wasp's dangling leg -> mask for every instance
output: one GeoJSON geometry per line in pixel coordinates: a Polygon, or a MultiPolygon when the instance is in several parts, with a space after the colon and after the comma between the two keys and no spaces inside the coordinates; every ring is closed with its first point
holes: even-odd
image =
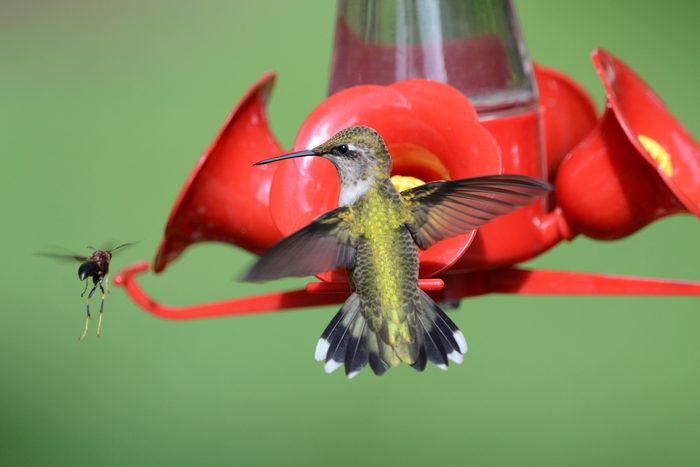
{"type": "Polygon", "coordinates": [[[97,284],[95,284],[88,295],[86,299],[86,311],[87,315],[85,321],[84,329],[83,332],[79,338],[79,341],[82,341],[85,337],[87,333],[89,325],[89,321],[91,320],[90,307],[90,300],[97,287],[97,284]]]}
{"type": "Polygon", "coordinates": [[[103,310],[105,299],[105,290],[102,285],[102,281],[101,280],[98,284],[101,291],[101,302],[100,306],[98,322],[97,331],[97,337],[100,337],[101,333],[102,324],[103,316],[103,310]]]}

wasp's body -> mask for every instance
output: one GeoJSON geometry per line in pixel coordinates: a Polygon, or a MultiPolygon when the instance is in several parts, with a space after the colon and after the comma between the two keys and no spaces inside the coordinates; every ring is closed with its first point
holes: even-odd
{"type": "Polygon", "coordinates": [[[92,278],[94,286],[97,286],[104,282],[108,285],[106,279],[109,273],[109,266],[112,256],[111,250],[95,250],[90,257],[77,257],[82,262],[78,270],[78,276],[81,281],[86,281],[86,290],[89,283],[89,279],[92,278]]]}
{"type": "Polygon", "coordinates": [[[90,300],[98,287],[101,292],[101,297],[97,333],[98,338],[101,334],[101,328],[102,324],[105,294],[109,292],[109,280],[108,282],[109,267],[112,256],[112,250],[95,250],[90,257],[86,258],[81,264],[78,269],[78,275],[80,280],[85,282],[85,287],[80,297],[85,296],[90,282],[90,278],[92,278],[93,287],[87,295],[86,300],[86,318],[84,328],[79,340],[83,340],[86,336],[91,318],[90,309],[90,300]]]}
{"type": "Polygon", "coordinates": [[[85,287],[80,297],[86,296],[86,316],[84,328],[79,340],[83,340],[87,334],[90,320],[92,319],[90,309],[90,300],[99,287],[101,294],[101,300],[98,319],[97,336],[101,335],[102,324],[105,296],[109,291],[109,282],[108,277],[110,264],[114,251],[127,247],[132,243],[124,243],[110,249],[99,250],[92,247],[87,247],[95,251],[89,257],[85,256],[68,254],[43,254],[41,255],[61,259],[74,259],[81,263],[78,269],[78,276],[81,281],[85,281],[85,287]],[[90,284],[90,279],[92,279],[92,288],[88,294],[87,291],[90,284]]]}

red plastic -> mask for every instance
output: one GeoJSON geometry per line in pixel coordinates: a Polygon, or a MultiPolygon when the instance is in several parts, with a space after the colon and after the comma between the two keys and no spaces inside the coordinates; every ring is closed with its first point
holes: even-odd
{"type": "Polygon", "coordinates": [[[595,130],[562,162],[556,181],[556,201],[572,230],[598,239],[614,239],[627,236],[660,217],[685,211],[700,215],[700,149],[695,141],[644,82],[626,64],[599,48],[593,55],[593,61],[606,90],[607,102],[606,111],[595,130]],[[655,161],[639,141],[640,134],[652,138],[661,145],[670,157],[672,173],[667,175],[659,162],[655,161]]]}
{"type": "Polygon", "coordinates": [[[540,110],[545,138],[545,150],[549,179],[554,180],[562,159],[595,128],[597,121],[595,106],[589,95],[572,79],[559,71],[533,64],[539,95],[540,110]]]}
{"type": "MultiPolygon", "coordinates": [[[[618,238],[633,232],[660,216],[686,211],[700,216],[700,147],[646,85],[623,63],[599,49],[592,58],[608,95],[607,110],[594,130],[561,161],[556,179],[555,206],[548,206],[545,200],[497,220],[474,233],[442,242],[421,256],[421,287],[439,299],[452,299],[488,293],[571,294],[700,295],[700,283],[550,271],[527,271],[508,267],[536,255],[559,242],[581,233],[598,238],[618,238]],[[652,139],[667,153],[670,165],[662,167],[637,140],[640,134],[652,139]],[[439,272],[440,278],[425,279],[439,272]]],[[[587,97],[563,77],[540,71],[538,77],[545,76],[541,105],[544,119],[541,123],[536,112],[479,122],[464,95],[447,85],[424,80],[405,81],[388,86],[362,86],[339,92],[322,103],[308,118],[296,138],[295,149],[311,148],[342,127],[366,123],[378,129],[384,136],[395,159],[394,172],[428,180],[504,172],[544,176],[548,167],[555,167],[562,154],[590,124],[591,109],[587,97]],[[561,129],[561,138],[543,137],[541,124],[550,133],[561,129]],[[548,154],[546,161],[540,148],[546,141],[548,154]],[[569,118],[583,121],[562,123],[556,120],[569,118]]],[[[265,116],[265,102],[274,78],[270,73],[253,86],[235,108],[217,138],[198,163],[173,208],[154,266],[159,272],[191,243],[206,240],[226,241],[257,252],[336,204],[338,193],[338,177],[329,162],[316,158],[295,159],[271,166],[252,167],[254,161],[284,152],[271,134],[265,116]]],[[[281,292],[183,308],[163,307],[143,293],[134,278],[149,267],[144,263],[125,270],[115,278],[115,284],[124,286],[135,302],[155,315],[171,319],[187,319],[252,313],[343,302],[349,292],[344,277],[323,273],[324,283],[310,283],[306,290],[281,292]]]]}
{"type": "MultiPolygon", "coordinates": [[[[410,175],[426,181],[501,173],[501,160],[498,148],[489,133],[478,123],[476,113],[465,97],[451,86],[429,80],[407,80],[388,86],[369,85],[353,87],[337,93],[328,98],[311,113],[302,126],[295,141],[294,150],[308,149],[322,143],[339,130],[354,125],[366,125],[374,128],[382,135],[392,155],[393,163],[392,174],[410,175]]],[[[270,206],[273,218],[280,231],[286,235],[307,224],[317,216],[336,207],[338,202],[339,182],[336,171],[329,162],[319,158],[301,158],[280,162],[273,179],[270,195],[270,206]]],[[[421,277],[429,277],[446,269],[464,254],[473,237],[472,233],[441,241],[421,254],[421,277]]],[[[321,278],[330,279],[331,275],[323,274],[321,278]]]]}
{"type": "Polygon", "coordinates": [[[269,189],[275,165],[252,168],[254,162],[268,156],[284,152],[270,131],[265,112],[265,105],[276,75],[267,72],[247,91],[228,117],[219,133],[200,159],[190,175],[172,209],[161,244],[154,260],[154,271],[160,272],[190,244],[201,241],[219,241],[234,244],[256,253],[263,251],[282,236],[273,223],[269,211],[269,189]]]}
{"type": "Polygon", "coordinates": [[[251,314],[340,303],[346,299],[348,294],[344,293],[313,294],[303,290],[270,293],[256,296],[250,296],[219,302],[179,307],[169,306],[160,304],[146,294],[136,281],[135,277],[145,272],[150,268],[147,262],[141,262],[126,268],[114,277],[114,284],[123,287],[134,302],[143,309],[160,318],[175,320],[186,320],[251,314]]]}
{"type": "Polygon", "coordinates": [[[444,276],[445,285],[441,292],[433,297],[439,300],[451,300],[467,297],[494,293],[528,295],[615,295],[656,296],[700,296],[700,282],[681,281],[655,278],[646,278],[588,273],[541,270],[531,270],[511,268],[444,276]]]}
{"type": "MultiPolygon", "coordinates": [[[[499,217],[479,229],[473,242],[466,254],[461,257],[452,270],[462,271],[509,266],[531,258],[550,248],[562,239],[557,230],[549,228],[558,224],[545,220],[547,209],[547,200],[542,198],[508,215],[499,217]]],[[[504,173],[528,175],[546,180],[546,165],[544,159],[540,124],[537,112],[533,111],[482,122],[483,126],[492,134],[501,149],[504,173]]]]}
{"type": "MultiPolygon", "coordinates": [[[[258,253],[280,238],[305,224],[317,215],[334,207],[337,203],[338,179],[331,165],[321,159],[299,159],[268,166],[252,167],[252,162],[283,151],[270,131],[265,114],[265,104],[274,80],[274,74],[267,74],[252,86],[232,112],[219,134],[195,167],[173,208],[154,265],[155,272],[160,272],[190,244],[201,241],[224,241],[258,253]]],[[[479,125],[474,111],[466,98],[450,86],[426,80],[409,80],[389,86],[360,86],[348,89],[328,98],[307,118],[298,135],[294,149],[311,148],[345,126],[363,123],[377,128],[387,140],[394,159],[394,174],[413,175],[426,181],[504,172],[545,177],[546,171],[541,154],[541,142],[536,113],[532,113],[491,120],[479,125]],[[493,141],[483,127],[496,137],[505,155],[505,170],[493,141]]],[[[475,237],[474,233],[445,240],[421,255],[421,277],[431,276],[452,266],[462,257],[456,268],[462,270],[515,264],[542,252],[561,240],[558,223],[544,218],[542,201],[497,221],[481,230],[468,256],[463,255],[475,237]],[[516,229],[522,234],[506,242],[501,240],[516,229]]],[[[576,104],[554,105],[557,110],[544,113],[552,118],[564,119],[576,104]]],[[[548,82],[566,83],[566,78],[543,68],[537,76],[548,76],[548,82]]],[[[543,95],[551,109],[553,97],[545,91],[543,95]]],[[[573,100],[567,93],[557,92],[557,98],[573,100]]],[[[325,274],[320,276],[328,280],[335,276],[325,274]]]]}
{"type": "MultiPolygon", "coordinates": [[[[421,289],[429,291],[435,300],[451,300],[493,293],[535,295],[609,295],[700,296],[700,282],[688,282],[646,278],[640,278],[554,271],[511,269],[491,270],[445,276],[444,283],[438,279],[420,280],[421,289]]],[[[158,317],[173,320],[187,320],[241,315],[343,303],[347,299],[349,291],[347,283],[309,283],[306,289],[271,293],[240,298],[219,302],[182,307],[175,307],[160,304],[146,294],[135,279],[149,268],[146,262],[136,264],[121,271],[114,279],[115,284],[124,288],[130,296],[141,308],[158,317]]]]}
{"type": "Polygon", "coordinates": [[[675,118],[662,101],[644,81],[623,62],[602,49],[596,49],[593,53],[593,61],[597,72],[603,83],[608,101],[608,106],[616,116],[623,130],[636,150],[650,166],[654,168],[664,183],[676,196],[686,209],[697,216],[700,216],[700,146],[680,122],[675,118]],[[645,135],[652,138],[661,144],[670,156],[673,169],[669,177],[659,165],[644,148],[638,139],[638,135],[645,135]]]}

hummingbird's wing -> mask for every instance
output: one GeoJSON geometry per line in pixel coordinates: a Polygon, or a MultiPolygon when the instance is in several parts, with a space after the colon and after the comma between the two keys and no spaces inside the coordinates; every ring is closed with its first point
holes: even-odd
{"type": "Polygon", "coordinates": [[[350,230],[352,211],[346,207],[339,207],[320,216],[308,225],[280,241],[265,252],[245,276],[243,280],[253,282],[269,280],[290,276],[301,277],[333,270],[337,268],[348,268],[354,259],[355,251],[353,247],[356,237],[350,230]]]}
{"type": "Polygon", "coordinates": [[[501,215],[505,214],[530,203],[533,199],[546,193],[553,188],[547,182],[531,177],[519,175],[495,175],[453,180],[432,182],[400,192],[410,210],[414,220],[406,225],[420,249],[425,249],[442,239],[465,233],[478,227],[501,215]]]}

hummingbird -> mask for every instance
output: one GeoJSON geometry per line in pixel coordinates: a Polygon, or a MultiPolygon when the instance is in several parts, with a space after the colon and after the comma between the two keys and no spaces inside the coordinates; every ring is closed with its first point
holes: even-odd
{"type": "Polygon", "coordinates": [[[527,204],[552,189],[549,184],[536,178],[520,175],[497,175],[431,182],[399,192],[390,179],[391,157],[383,138],[374,129],[364,126],[354,126],[342,130],[317,147],[259,161],[258,165],[299,157],[322,157],[334,164],[340,179],[339,207],[321,215],[309,224],[275,244],[263,254],[247,273],[243,280],[256,282],[292,276],[306,276],[341,268],[346,270],[352,292],[320,337],[315,352],[315,360],[324,362],[327,374],[344,365],[346,375],[351,378],[368,364],[376,375],[383,375],[388,369],[405,363],[422,372],[429,361],[442,369],[447,369],[449,360],[461,364],[468,347],[463,333],[430,297],[418,287],[419,248],[424,250],[442,239],[466,233],[497,217],[527,204]]]}

